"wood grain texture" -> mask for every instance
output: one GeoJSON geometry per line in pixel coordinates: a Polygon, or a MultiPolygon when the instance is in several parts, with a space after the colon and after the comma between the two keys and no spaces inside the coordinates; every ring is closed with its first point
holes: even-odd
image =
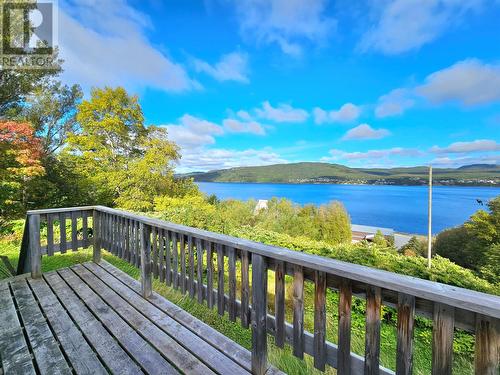
{"type": "Polygon", "coordinates": [[[405,294],[400,294],[398,302],[397,336],[396,374],[400,375],[408,375],[412,374],[413,368],[413,338],[414,326],[415,304],[415,297],[405,294]]]}
{"type": "Polygon", "coordinates": [[[500,322],[498,319],[494,319],[478,314],[476,318],[475,360],[475,375],[498,375],[500,372],[500,322]]]}
{"type": "Polygon", "coordinates": [[[198,303],[202,304],[204,299],[203,278],[203,242],[201,239],[197,239],[196,242],[196,247],[197,269],[197,299],[198,303]]]}
{"type": "Polygon", "coordinates": [[[223,248],[221,244],[217,244],[217,266],[218,286],[217,290],[218,290],[217,302],[218,314],[220,315],[224,315],[225,308],[224,299],[224,255],[223,248]]]}
{"type": "Polygon", "coordinates": [[[250,323],[249,300],[250,295],[249,280],[249,253],[246,251],[242,251],[241,254],[241,311],[240,315],[241,323],[244,328],[248,328],[250,323]]]}
{"type": "Polygon", "coordinates": [[[454,318],[454,308],[449,306],[438,303],[434,303],[433,331],[432,354],[432,375],[448,375],[452,374],[453,356],[454,318]]]}
{"type": "Polygon", "coordinates": [[[213,292],[214,268],[214,262],[213,258],[214,252],[214,244],[210,242],[207,246],[207,303],[208,307],[212,309],[214,305],[214,300],[212,290],[213,292]]]}
{"type": "Polygon", "coordinates": [[[349,375],[351,372],[351,363],[350,359],[351,355],[350,351],[351,345],[351,316],[352,294],[352,288],[350,280],[343,278],[340,280],[339,291],[338,320],[338,363],[337,372],[341,375],[349,375]]]}
{"type": "Polygon", "coordinates": [[[236,250],[233,248],[227,248],[228,252],[228,264],[229,298],[228,309],[229,319],[234,322],[236,319],[237,314],[236,297],[236,250]]]}
{"type": "Polygon", "coordinates": [[[302,266],[295,265],[294,268],[293,291],[293,354],[297,357],[302,359],[304,354],[304,278],[302,266]]]}
{"type": "Polygon", "coordinates": [[[141,276],[142,296],[146,298],[150,297],[152,292],[152,281],[151,262],[151,258],[150,239],[151,231],[150,227],[141,223],[140,225],[141,241],[141,276]]]}
{"type": "Polygon", "coordinates": [[[326,273],[315,271],[315,277],[314,320],[314,367],[322,371],[325,371],[326,359],[326,282],[326,273]]]}
{"type": "Polygon", "coordinates": [[[366,309],[365,332],[365,363],[364,370],[366,375],[378,375],[380,372],[379,366],[380,358],[380,338],[381,316],[381,289],[377,287],[367,286],[366,295],[366,309]]]}
{"type": "Polygon", "coordinates": [[[191,298],[194,298],[195,294],[194,280],[195,276],[195,265],[194,254],[193,243],[193,239],[190,235],[188,238],[188,247],[189,267],[188,286],[189,294],[191,298]]]}
{"type": "Polygon", "coordinates": [[[275,326],[275,343],[278,347],[283,348],[285,341],[285,279],[284,262],[277,262],[275,268],[275,319],[276,317],[275,326]]]}
{"type": "Polygon", "coordinates": [[[252,341],[252,374],[259,375],[264,375],[267,371],[267,331],[266,327],[267,305],[267,268],[265,258],[259,255],[253,254],[252,257],[252,341]]]}
{"type": "Polygon", "coordinates": [[[28,217],[29,233],[29,250],[30,254],[31,274],[32,278],[37,278],[41,277],[41,257],[40,234],[40,215],[35,214],[28,217]]]}

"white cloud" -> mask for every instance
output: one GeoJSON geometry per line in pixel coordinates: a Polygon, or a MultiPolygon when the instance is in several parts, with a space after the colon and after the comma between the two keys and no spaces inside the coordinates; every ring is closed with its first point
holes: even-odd
{"type": "Polygon", "coordinates": [[[250,121],[252,120],[252,116],[246,111],[242,110],[239,110],[236,114],[238,117],[246,121],[250,121]]]}
{"type": "Polygon", "coordinates": [[[345,135],[342,138],[342,140],[363,140],[380,139],[390,135],[391,134],[388,130],[384,129],[373,129],[370,125],[366,124],[361,124],[356,127],[347,131],[345,135]]]}
{"type": "Polygon", "coordinates": [[[411,98],[408,90],[404,89],[395,89],[389,93],[380,97],[377,106],[375,110],[375,115],[380,118],[381,118],[403,114],[405,110],[411,108],[416,102],[411,98]]]}
{"type": "Polygon", "coordinates": [[[236,119],[228,118],[222,121],[225,128],[230,132],[237,133],[251,133],[259,135],[265,135],[266,133],[263,125],[256,121],[243,121],[236,119]]]}
{"type": "Polygon", "coordinates": [[[254,149],[239,150],[208,148],[198,149],[188,150],[184,153],[177,169],[179,172],[204,171],[229,168],[243,166],[256,166],[277,164],[288,162],[271,149],[267,148],[258,150],[254,149]]]}
{"type": "Polygon", "coordinates": [[[394,148],[388,149],[371,150],[364,152],[346,152],[341,150],[333,149],[329,152],[331,156],[322,159],[325,160],[338,160],[342,159],[351,160],[376,159],[387,158],[392,156],[409,157],[413,157],[422,156],[423,154],[416,149],[411,149],[405,148],[398,147],[394,148]]]}
{"type": "Polygon", "coordinates": [[[325,42],[331,31],[335,29],[337,23],[334,19],[324,16],[328,0],[248,0],[244,1],[234,1],[240,24],[240,31],[245,40],[254,39],[259,44],[278,44],[284,53],[296,56],[302,54],[302,45],[305,41],[316,44],[321,44],[325,42]]]}
{"type": "Polygon", "coordinates": [[[374,2],[373,5],[377,20],[375,25],[365,33],[360,43],[360,49],[365,50],[373,50],[382,52],[386,54],[397,54],[416,49],[436,39],[449,28],[461,22],[465,15],[471,11],[475,11],[479,9],[483,0],[394,0],[382,3],[386,5],[380,7],[380,2],[374,2]]]}
{"type": "Polygon", "coordinates": [[[500,144],[493,140],[482,139],[468,142],[457,142],[453,143],[448,146],[443,148],[436,146],[432,147],[430,151],[436,153],[440,154],[447,153],[466,153],[481,152],[500,151],[500,144]]]}
{"type": "Polygon", "coordinates": [[[210,144],[214,144],[215,140],[214,136],[224,134],[224,129],[220,126],[214,123],[186,114],[179,119],[179,124],[168,124],[163,126],[167,128],[168,134],[168,138],[178,144],[182,149],[199,148],[210,144]]]}
{"type": "Polygon", "coordinates": [[[355,105],[351,103],[347,103],[342,105],[339,110],[335,110],[327,111],[317,107],[313,109],[313,114],[315,123],[318,124],[336,122],[349,122],[354,121],[359,118],[361,111],[360,107],[355,105]]]}
{"type": "Polygon", "coordinates": [[[256,108],[255,111],[258,117],[277,122],[304,122],[308,118],[308,114],[306,110],[294,108],[288,104],[279,104],[278,107],[273,107],[267,100],[262,104],[262,108],[256,108]]]}
{"type": "Polygon", "coordinates": [[[483,104],[496,101],[500,101],[500,64],[486,64],[476,59],[467,59],[459,62],[445,69],[436,72],[428,76],[424,84],[416,88],[416,92],[434,103],[439,103],[451,101],[455,101],[468,106],[483,104]]]}
{"type": "Polygon", "coordinates": [[[249,83],[248,72],[248,56],[246,53],[238,52],[234,52],[222,56],[216,64],[212,65],[204,61],[197,59],[193,61],[196,72],[204,72],[219,81],[234,81],[244,83],[249,83]]]}
{"type": "Polygon", "coordinates": [[[59,15],[59,38],[60,56],[65,60],[62,78],[69,83],[78,82],[86,89],[95,86],[125,86],[130,89],[140,89],[146,87],[152,87],[166,91],[179,92],[199,88],[199,84],[190,78],[183,66],[175,62],[164,53],[153,46],[146,37],[146,29],[152,25],[147,17],[130,6],[123,0],[112,0],[103,2],[88,1],[79,3],[62,0],[59,15]]]}
{"type": "Polygon", "coordinates": [[[480,164],[485,164],[500,165],[500,154],[492,154],[488,155],[484,155],[475,157],[463,156],[455,158],[447,157],[438,157],[432,160],[431,163],[434,166],[438,167],[451,168],[455,168],[460,167],[465,165],[480,164]]]}

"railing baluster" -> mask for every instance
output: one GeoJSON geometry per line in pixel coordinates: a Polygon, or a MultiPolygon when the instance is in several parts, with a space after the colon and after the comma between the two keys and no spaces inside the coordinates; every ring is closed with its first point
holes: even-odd
{"type": "Polygon", "coordinates": [[[102,228],[102,222],[103,214],[94,209],[93,214],[92,226],[93,240],[93,261],[98,264],[101,260],[101,252],[102,242],[101,238],[102,228]]]}
{"type": "Polygon", "coordinates": [[[253,312],[252,317],[252,374],[263,375],[267,372],[267,331],[266,327],[267,305],[267,270],[266,259],[262,256],[252,253],[252,308],[253,312]]]}
{"type": "Polygon", "coordinates": [[[152,258],[153,264],[153,276],[157,279],[159,274],[158,265],[158,244],[157,233],[158,231],[156,227],[152,227],[152,248],[153,254],[152,258]]]}
{"type": "Polygon", "coordinates": [[[202,240],[198,238],[196,240],[197,263],[197,299],[200,304],[203,303],[203,297],[204,299],[203,290],[203,253],[202,240]]]}
{"type": "Polygon", "coordinates": [[[179,235],[180,239],[180,246],[179,244],[180,250],[180,266],[181,272],[180,281],[181,293],[185,295],[187,289],[186,284],[186,248],[185,237],[184,233],[179,235]]]}
{"type": "Polygon", "coordinates": [[[488,317],[480,314],[476,314],[475,347],[475,375],[498,375],[500,372],[500,320],[488,317]]]}
{"type": "Polygon", "coordinates": [[[35,279],[36,278],[40,278],[42,273],[41,268],[41,256],[40,233],[40,215],[36,214],[28,215],[29,229],[29,246],[31,266],[31,277],[35,279]]]}
{"type": "Polygon", "coordinates": [[[125,259],[126,259],[125,240],[126,235],[125,234],[125,218],[120,216],[119,219],[119,233],[120,253],[120,258],[125,259]]]}
{"type": "Polygon", "coordinates": [[[166,264],[166,284],[170,286],[172,282],[171,267],[171,240],[170,231],[166,230],[165,231],[165,244],[166,264]]]}
{"type": "Polygon", "coordinates": [[[53,215],[49,214],[47,214],[47,255],[49,256],[53,256],[54,254],[54,231],[53,233],[54,222],[53,215]]]}
{"type": "Polygon", "coordinates": [[[432,367],[432,375],[451,375],[452,371],[453,353],[454,321],[454,308],[440,303],[434,303],[433,322],[433,336],[432,367]]]}
{"type": "MultiPolygon", "coordinates": [[[[211,243],[207,243],[207,304],[210,309],[212,309],[214,304],[213,297],[213,243],[209,242],[211,243]]],[[[193,264],[193,269],[194,267],[194,262],[193,264]]]]}
{"type": "Polygon", "coordinates": [[[134,245],[134,262],[136,267],[140,267],[140,231],[139,222],[135,220],[134,225],[135,232],[134,245]]]}
{"type": "Polygon", "coordinates": [[[224,301],[224,255],[223,248],[221,244],[217,244],[217,255],[218,277],[218,288],[217,299],[218,315],[224,315],[225,306],[224,301]]]}
{"type": "Polygon", "coordinates": [[[73,252],[78,250],[78,239],[77,234],[78,236],[77,222],[78,218],[77,217],[77,213],[76,211],[71,213],[71,231],[72,229],[71,238],[71,244],[72,250],[73,252]]]}
{"type": "Polygon", "coordinates": [[[60,228],[60,253],[64,254],[64,252],[65,254],[67,249],[66,228],[66,217],[65,213],[61,213],[59,214],[60,228]]]}
{"type": "Polygon", "coordinates": [[[142,296],[146,298],[150,297],[152,293],[152,284],[151,261],[150,234],[151,230],[149,226],[140,223],[141,243],[140,252],[141,250],[141,288],[142,296]]]}
{"type": "Polygon", "coordinates": [[[303,359],[304,349],[304,302],[303,298],[304,288],[304,278],[302,266],[296,265],[294,267],[293,292],[293,354],[297,357],[303,359]]]}
{"type": "Polygon", "coordinates": [[[244,328],[248,328],[250,323],[249,302],[250,293],[249,288],[249,254],[247,250],[242,250],[241,253],[241,323],[244,328]]]}
{"type": "Polygon", "coordinates": [[[229,315],[229,319],[234,322],[236,319],[237,312],[236,299],[236,252],[235,248],[228,247],[228,268],[229,290],[228,311],[229,315]]]}
{"type": "Polygon", "coordinates": [[[365,328],[366,326],[365,341],[365,359],[364,370],[366,375],[379,375],[380,339],[381,315],[381,289],[377,287],[367,286],[366,297],[366,321],[365,328]]]}
{"type": "Polygon", "coordinates": [[[350,356],[351,338],[351,316],[352,294],[352,289],[351,282],[347,279],[342,278],[340,281],[339,292],[338,319],[338,365],[337,372],[341,375],[349,375],[351,372],[350,356]]]}
{"type": "Polygon", "coordinates": [[[189,294],[191,298],[194,298],[195,293],[194,282],[194,271],[195,267],[194,262],[193,239],[190,235],[188,238],[188,249],[189,265],[189,269],[188,284],[189,294]]]}
{"type": "Polygon", "coordinates": [[[173,287],[178,290],[179,284],[179,273],[178,254],[179,250],[178,249],[178,237],[177,233],[173,232],[171,232],[172,238],[172,245],[173,265],[173,270],[172,268],[173,275],[173,287]]]}
{"type": "Polygon", "coordinates": [[[275,268],[275,335],[275,343],[278,347],[283,348],[285,341],[285,284],[284,265],[284,261],[277,261],[275,268]]]}
{"type": "Polygon", "coordinates": [[[407,375],[412,374],[413,360],[413,338],[414,324],[415,302],[415,297],[407,294],[399,293],[398,298],[398,304],[397,308],[398,312],[397,329],[397,346],[396,369],[396,373],[399,375],[407,375]]]}
{"type": "Polygon", "coordinates": [[[131,263],[130,250],[130,220],[127,218],[124,219],[124,223],[125,229],[124,227],[125,247],[125,251],[124,249],[125,255],[125,260],[130,263],[131,263]]]}
{"type": "Polygon", "coordinates": [[[165,248],[164,231],[163,229],[158,229],[158,233],[159,239],[158,237],[159,243],[159,255],[158,253],[159,259],[159,278],[160,282],[164,282],[165,280],[164,259],[165,255],[164,246],[165,248]]]}
{"type": "Polygon", "coordinates": [[[89,245],[88,242],[88,213],[87,211],[83,211],[82,214],[82,232],[83,246],[86,247],[89,245]]]}
{"type": "Polygon", "coordinates": [[[325,371],[326,357],[326,284],[327,278],[324,272],[315,271],[315,283],[314,330],[314,366],[321,371],[325,371]]]}

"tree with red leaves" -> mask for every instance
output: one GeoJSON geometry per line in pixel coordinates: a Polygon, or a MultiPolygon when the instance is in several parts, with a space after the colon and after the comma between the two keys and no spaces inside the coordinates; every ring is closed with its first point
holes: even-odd
{"type": "Polygon", "coordinates": [[[35,136],[34,130],[30,124],[26,123],[10,121],[0,122],[0,212],[2,217],[6,218],[27,209],[28,203],[27,191],[26,187],[29,181],[38,176],[42,176],[45,172],[40,160],[42,156],[42,145],[40,139],[35,136]]]}

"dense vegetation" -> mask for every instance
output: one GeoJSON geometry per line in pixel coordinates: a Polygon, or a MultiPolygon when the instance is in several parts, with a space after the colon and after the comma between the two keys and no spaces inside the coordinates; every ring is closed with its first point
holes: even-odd
{"type": "MultiPolygon", "coordinates": [[[[318,207],[312,205],[300,206],[284,199],[270,199],[267,209],[255,210],[255,201],[223,201],[201,195],[192,179],[174,177],[174,166],[183,152],[169,139],[165,128],[145,124],[144,117],[137,97],[130,95],[122,88],[94,88],[85,101],[79,85],[67,86],[58,81],[61,66],[54,71],[0,71],[0,253],[16,266],[25,211],[29,209],[91,204],[101,204],[143,213],[178,223],[341,260],[476,290],[500,295],[500,197],[489,203],[489,210],[478,211],[463,226],[443,232],[436,239],[432,269],[427,268],[423,253],[424,245],[416,238],[400,253],[393,247],[388,239],[377,233],[373,243],[351,244],[350,218],[340,202],[334,202],[318,207]]],[[[328,178],[343,182],[356,180],[372,182],[382,179],[389,183],[417,183],[426,177],[426,168],[372,169],[355,169],[324,163],[300,163],[295,164],[254,168],[240,168],[194,176],[198,179],[223,181],[294,182],[317,181],[328,178]]],[[[219,317],[205,307],[191,303],[163,285],[155,286],[175,302],[248,347],[249,333],[219,317]]],[[[416,372],[428,373],[430,361],[429,345],[433,331],[428,321],[421,319],[416,322],[416,372]]],[[[436,170],[435,176],[444,180],[499,179],[499,167],[478,166],[456,170],[436,170]]],[[[394,313],[389,309],[384,309],[382,360],[386,366],[394,367],[395,335],[394,313]]],[[[457,373],[470,371],[473,337],[462,332],[457,332],[455,343],[457,373]]],[[[90,259],[87,251],[44,257],[43,271],[54,269],[90,259]]],[[[364,304],[356,299],[353,305],[353,348],[360,354],[363,350],[364,304]]],[[[271,358],[286,371],[310,371],[311,367],[293,360],[289,353],[272,352],[271,358]]],[[[136,277],[136,269],[106,253],[105,258],[136,277]]],[[[327,310],[335,313],[338,296],[329,290],[327,310]]],[[[312,313],[308,310],[306,314],[306,328],[312,330],[312,313]]],[[[328,339],[335,341],[335,327],[329,323],[328,339]]],[[[306,290],[306,306],[312,305],[312,290],[306,290]]],[[[0,278],[8,276],[8,270],[0,261],[0,278]]]]}
{"type": "MultiPolygon", "coordinates": [[[[363,183],[372,184],[379,183],[409,185],[421,185],[427,183],[428,167],[393,168],[389,169],[376,168],[372,169],[360,168],[352,168],[337,164],[304,162],[300,163],[283,164],[253,167],[241,167],[202,173],[193,173],[189,175],[197,181],[218,182],[302,183],[363,183]]],[[[472,165],[454,169],[434,169],[434,180],[436,184],[453,185],[500,185],[500,166],[490,165],[472,165]]]]}

